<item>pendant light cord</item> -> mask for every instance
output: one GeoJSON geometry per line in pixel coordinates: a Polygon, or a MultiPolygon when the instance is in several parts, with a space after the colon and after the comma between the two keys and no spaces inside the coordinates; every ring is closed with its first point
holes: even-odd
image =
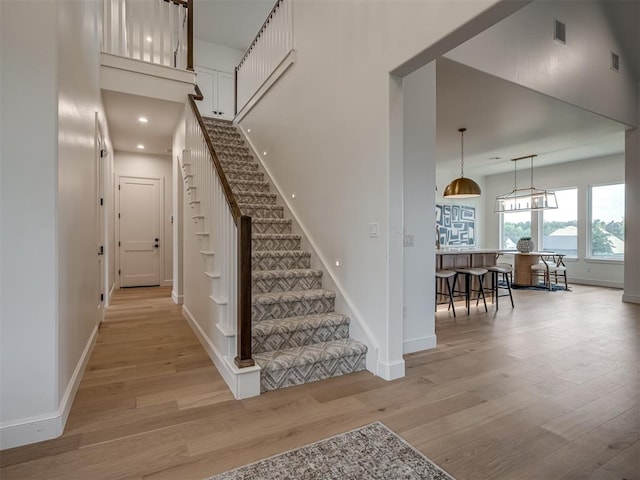
{"type": "Polygon", "coordinates": [[[460,128],[459,131],[461,134],[461,178],[464,178],[464,133],[466,130],[466,128],[460,128]]]}

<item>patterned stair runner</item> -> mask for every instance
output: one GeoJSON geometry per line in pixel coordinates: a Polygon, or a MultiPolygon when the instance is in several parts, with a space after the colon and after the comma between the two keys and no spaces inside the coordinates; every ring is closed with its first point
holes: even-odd
{"type": "Polygon", "coordinates": [[[365,369],[367,347],[349,337],[349,318],[334,311],[335,293],[322,288],[322,271],[310,269],[310,253],[301,250],[301,237],[292,233],[291,221],[283,218],[283,207],[277,205],[277,194],[271,192],[270,185],[265,179],[243,138],[231,122],[204,118],[205,125],[235,196],[243,213],[252,217],[252,316],[253,328],[252,351],[254,359],[261,368],[261,392],[310,382],[365,369]]]}

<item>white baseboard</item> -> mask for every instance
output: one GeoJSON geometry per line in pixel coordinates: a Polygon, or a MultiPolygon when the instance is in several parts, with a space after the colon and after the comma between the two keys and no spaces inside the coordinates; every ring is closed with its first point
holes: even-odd
{"type": "Polygon", "coordinates": [[[105,307],[107,307],[110,305],[112,296],[115,289],[116,283],[114,282],[111,286],[108,293],[106,302],[105,303],[105,307]]]}
{"type": "Polygon", "coordinates": [[[4,423],[0,425],[0,450],[11,448],[57,438],[62,434],[72,405],[83,375],[96,342],[98,330],[98,325],[96,325],[87,343],[80,359],[73,373],[57,411],[53,413],[4,423]]]}
{"type": "Polygon", "coordinates": [[[406,340],[403,343],[403,353],[407,354],[430,349],[435,348],[437,344],[437,338],[434,334],[429,336],[406,340]]]}
{"type": "Polygon", "coordinates": [[[623,289],[624,287],[624,282],[602,280],[586,278],[576,278],[568,277],[569,288],[572,283],[574,284],[605,287],[623,289]]]}
{"type": "Polygon", "coordinates": [[[628,294],[624,293],[622,297],[622,301],[628,303],[640,304],[640,295],[628,294]]]}
{"type": "Polygon", "coordinates": [[[223,378],[236,399],[242,399],[260,395],[260,367],[258,366],[244,368],[240,369],[236,367],[232,359],[222,355],[221,353],[207,336],[191,313],[186,305],[183,305],[182,312],[212,361],[223,378]]]}
{"type": "Polygon", "coordinates": [[[171,296],[172,300],[175,304],[182,305],[184,301],[184,295],[178,295],[173,289],[172,292],[171,296]]]}
{"type": "Polygon", "coordinates": [[[161,286],[172,286],[173,284],[173,280],[171,279],[167,279],[169,280],[162,280],[161,282],[161,286]]]}
{"type": "Polygon", "coordinates": [[[398,360],[398,361],[389,363],[381,361],[378,361],[377,375],[386,380],[394,380],[405,376],[405,364],[404,360],[398,360]]]}

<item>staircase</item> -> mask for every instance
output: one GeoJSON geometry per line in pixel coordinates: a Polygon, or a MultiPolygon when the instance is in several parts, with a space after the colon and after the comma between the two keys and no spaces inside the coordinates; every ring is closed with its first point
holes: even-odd
{"type": "Polygon", "coordinates": [[[316,381],[365,369],[367,347],[349,337],[349,318],[334,311],[335,293],[322,288],[322,272],[310,268],[311,253],[300,250],[301,236],[292,234],[291,221],[283,218],[283,207],[277,205],[277,194],[270,191],[270,187],[243,138],[231,122],[204,118],[206,128],[242,213],[252,216],[252,354],[255,361],[261,368],[260,392],[316,381]]]}

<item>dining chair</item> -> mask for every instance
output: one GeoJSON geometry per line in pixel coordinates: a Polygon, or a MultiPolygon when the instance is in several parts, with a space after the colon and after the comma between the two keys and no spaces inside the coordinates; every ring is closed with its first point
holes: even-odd
{"type": "Polygon", "coordinates": [[[541,278],[546,288],[552,291],[553,285],[559,285],[559,279],[563,280],[565,290],[568,290],[568,285],[566,273],[567,268],[563,260],[564,255],[554,254],[550,254],[546,255],[540,255],[540,262],[531,266],[531,276],[532,284],[538,285],[541,278]]]}

